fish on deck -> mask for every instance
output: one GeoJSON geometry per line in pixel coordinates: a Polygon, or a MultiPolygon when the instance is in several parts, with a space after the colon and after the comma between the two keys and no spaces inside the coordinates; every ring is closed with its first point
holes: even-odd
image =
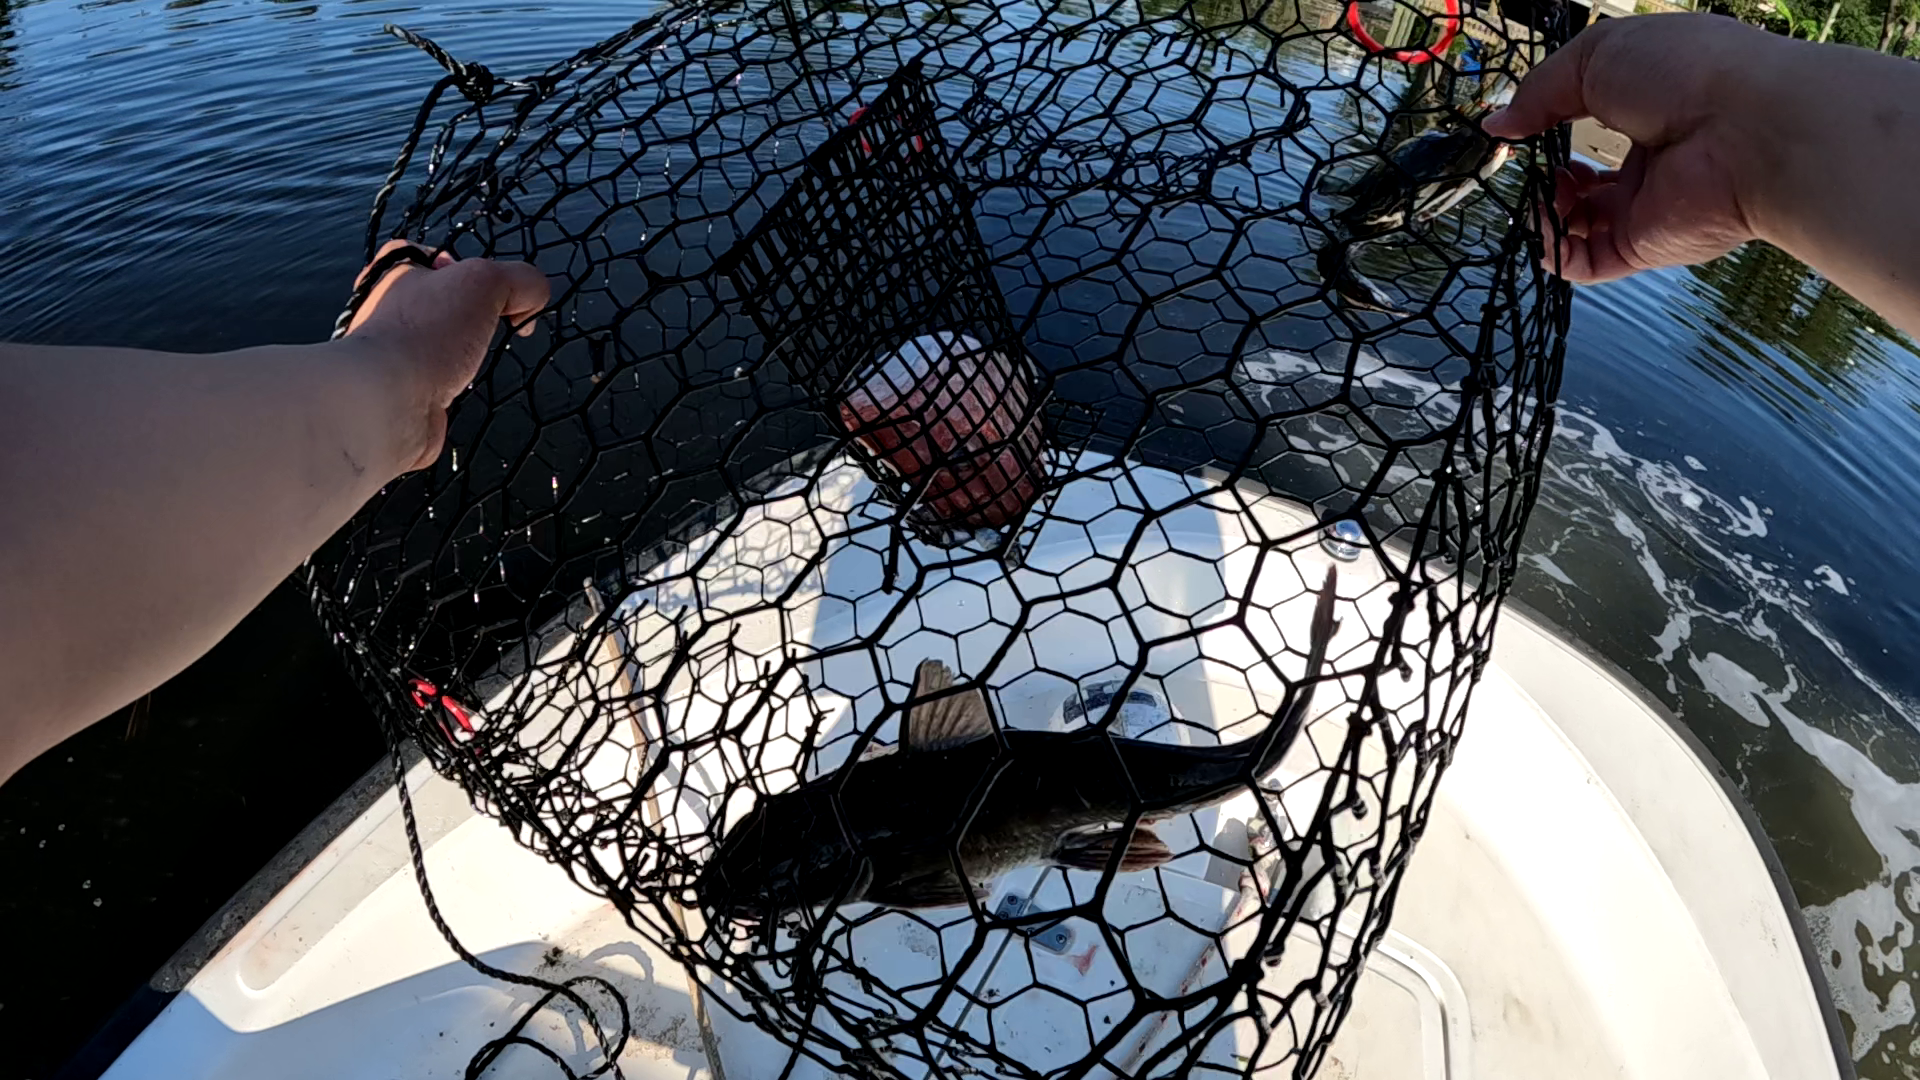
{"type": "Polygon", "coordinates": [[[703,909],[747,920],[827,904],[863,902],[907,909],[979,903],[991,879],[1022,866],[1046,864],[1094,871],[1151,869],[1175,857],[1151,826],[1154,821],[1216,805],[1272,772],[1301,732],[1335,624],[1336,573],[1330,568],[1317,598],[1304,676],[1290,686],[1274,719],[1257,736],[1229,745],[1197,747],[1122,737],[1101,726],[1066,732],[996,729],[979,688],[955,688],[953,673],[939,660],[921,663],[898,751],[856,761],[792,790],[764,798],[724,835],[695,885],[703,909]]]}

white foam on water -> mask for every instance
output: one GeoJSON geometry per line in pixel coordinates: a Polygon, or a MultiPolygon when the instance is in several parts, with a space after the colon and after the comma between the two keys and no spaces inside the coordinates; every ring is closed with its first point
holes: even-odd
{"type": "MultiPolygon", "coordinates": [[[[1795,577],[1775,562],[1759,559],[1730,541],[1768,538],[1772,511],[1743,494],[1729,498],[1707,488],[1672,463],[1649,460],[1623,451],[1610,428],[1580,413],[1562,413],[1556,437],[1557,452],[1549,458],[1543,501],[1551,500],[1583,526],[1599,517],[1624,539],[1658,597],[1667,603],[1673,621],[1692,622],[1688,616],[1709,615],[1767,641],[1778,639],[1764,619],[1768,611],[1783,613],[1815,639],[1877,698],[1912,722],[1917,711],[1875,680],[1848,656],[1843,646],[1811,616],[1811,600],[1796,587],[1795,577]],[[1724,611],[1706,607],[1686,584],[1673,580],[1648,536],[1648,526],[1657,531],[1668,546],[1681,546],[1747,600],[1739,608],[1724,611]]],[[[1527,539],[1530,549],[1548,539],[1536,529],[1527,539]]],[[[1658,659],[1670,660],[1674,653],[1663,650],[1658,659]]]]}
{"type": "MultiPolygon", "coordinates": [[[[1797,571],[1779,549],[1748,550],[1769,537],[1770,510],[1744,495],[1715,492],[1702,484],[1705,467],[1689,455],[1684,466],[1642,457],[1625,450],[1612,430],[1587,414],[1563,412],[1542,495],[1543,508],[1564,519],[1558,535],[1544,528],[1548,514],[1537,515],[1527,546],[1556,553],[1582,536],[1618,535],[1667,618],[1649,657],[1667,672],[1667,694],[1678,697],[1682,683],[1698,686],[1755,729],[1783,728],[1811,761],[1845,788],[1849,812],[1882,861],[1877,874],[1833,901],[1804,909],[1819,960],[1838,1006],[1852,1024],[1852,1055],[1863,1060],[1887,1034],[1916,1020],[1915,982],[1920,979],[1920,949],[1915,948],[1920,912],[1920,785],[1894,779],[1857,745],[1830,733],[1812,708],[1831,708],[1837,686],[1803,687],[1801,672],[1817,661],[1822,671],[1835,666],[1857,685],[1860,702],[1920,729],[1920,708],[1873,679],[1814,616],[1813,595],[1821,586],[1851,599],[1844,570],[1827,564],[1797,571]],[[1780,685],[1770,685],[1742,663],[1718,650],[1693,644],[1696,632],[1707,627],[1736,631],[1768,668],[1781,670],[1780,685]],[[1733,604],[1722,607],[1696,593],[1692,580],[1711,577],[1733,604]],[[1786,626],[1806,636],[1788,644],[1779,633],[1786,626]],[[1818,688],[1823,703],[1794,702],[1818,688]],[[1806,656],[1809,641],[1826,656],[1806,656]]],[[[1590,610],[1619,601],[1616,578],[1605,595],[1571,597],[1569,605],[1590,610]]],[[[1578,589],[1550,558],[1527,557],[1568,593],[1578,589]]],[[[1886,723],[1884,717],[1833,717],[1856,721],[1866,730],[1886,723]]]]}
{"type": "MultiPolygon", "coordinates": [[[[1259,405],[1272,408],[1297,408],[1299,403],[1290,399],[1294,394],[1305,400],[1325,400],[1350,382],[1378,404],[1409,410],[1437,428],[1450,424],[1458,413],[1459,384],[1442,381],[1395,364],[1371,349],[1359,349],[1352,359],[1350,370],[1331,368],[1312,355],[1278,348],[1240,358],[1233,370],[1231,379],[1259,405]],[[1309,398],[1310,388],[1325,392],[1323,398],[1309,398]]],[[[1496,432],[1504,429],[1505,411],[1513,393],[1510,387],[1501,387],[1494,393],[1493,410],[1496,432]]],[[[1531,408],[1522,409],[1521,423],[1531,423],[1531,408]]]]}
{"type": "Polygon", "coordinates": [[[1709,691],[1752,722],[1765,727],[1775,717],[1803,750],[1814,757],[1848,790],[1851,813],[1883,860],[1882,878],[1824,905],[1807,908],[1805,913],[1838,1005],[1853,1022],[1852,1053],[1857,1061],[1867,1055],[1885,1032],[1912,1022],[1916,1016],[1911,978],[1897,978],[1883,996],[1866,985],[1869,969],[1877,981],[1907,975],[1916,931],[1913,917],[1920,880],[1909,872],[1920,865],[1920,837],[1913,830],[1920,822],[1920,784],[1903,783],[1891,777],[1858,748],[1810,724],[1787,706],[1799,687],[1796,673],[1789,667],[1785,685],[1776,690],[1733,661],[1715,652],[1688,661],[1709,691]]]}
{"type": "Polygon", "coordinates": [[[1548,554],[1535,552],[1530,552],[1522,556],[1523,560],[1539,568],[1550,577],[1563,585],[1572,586],[1576,583],[1563,569],[1558,566],[1548,554]]]}
{"type": "Polygon", "coordinates": [[[1838,572],[1828,565],[1823,564],[1816,567],[1813,572],[1820,580],[1821,584],[1843,596],[1850,595],[1846,581],[1838,572]]]}

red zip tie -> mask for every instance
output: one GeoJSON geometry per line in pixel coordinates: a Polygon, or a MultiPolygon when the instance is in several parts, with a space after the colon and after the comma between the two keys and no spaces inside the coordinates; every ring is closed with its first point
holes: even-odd
{"type": "MultiPolygon", "coordinates": [[[[417,677],[411,681],[411,700],[422,710],[430,709],[435,698],[454,718],[466,733],[473,734],[476,729],[472,721],[470,711],[449,695],[441,695],[432,682],[417,677]]],[[[443,731],[452,739],[452,732],[441,723],[443,731]]]]}
{"type": "MultiPolygon", "coordinates": [[[[857,125],[865,114],[869,111],[869,107],[862,105],[856,107],[849,117],[847,122],[849,127],[857,125]]],[[[914,151],[919,152],[925,149],[925,141],[920,134],[911,134],[910,139],[910,145],[914,151]]],[[[860,142],[863,152],[871,156],[873,152],[872,146],[864,133],[860,137],[860,142]]]]}

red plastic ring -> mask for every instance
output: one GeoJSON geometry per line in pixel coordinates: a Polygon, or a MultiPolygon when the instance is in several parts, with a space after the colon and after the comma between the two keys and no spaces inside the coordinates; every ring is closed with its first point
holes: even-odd
{"type": "Polygon", "coordinates": [[[1418,49],[1392,49],[1376,40],[1365,28],[1359,12],[1359,0],[1349,0],[1346,19],[1349,29],[1362,45],[1375,55],[1389,53],[1394,61],[1409,64],[1419,64],[1433,61],[1445,52],[1458,34],[1461,22],[1460,0],[1445,0],[1445,19],[1440,39],[1431,46],[1418,49]]]}

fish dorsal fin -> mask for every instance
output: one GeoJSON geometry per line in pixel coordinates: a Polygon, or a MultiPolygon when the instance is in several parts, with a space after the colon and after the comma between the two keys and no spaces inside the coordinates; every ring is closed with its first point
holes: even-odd
{"type": "Polygon", "coordinates": [[[912,705],[909,709],[903,743],[908,751],[926,751],[947,749],[990,736],[993,728],[984,694],[978,688],[962,693],[949,693],[954,683],[954,674],[943,662],[931,659],[922,662],[917,668],[912,705]]]}

